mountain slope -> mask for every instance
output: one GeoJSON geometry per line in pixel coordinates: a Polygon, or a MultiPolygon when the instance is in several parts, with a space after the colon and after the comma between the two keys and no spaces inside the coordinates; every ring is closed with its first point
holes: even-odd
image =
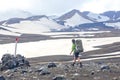
{"type": "MultiPolygon", "coordinates": [[[[14,14],[15,15],[11,16],[13,18],[9,18],[10,16],[8,17],[9,19],[2,21],[0,21],[0,25],[2,25],[2,27],[0,27],[2,33],[4,31],[21,34],[39,34],[43,32],[60,31],[74,31],[89,30],[113,30],[120,29],[120,11],[111,11],[105,12],[101,14],[96,14],[91,12],[85,11],[86,12],[81,12],[78,10],[75,9],[63,15],[58,18],[54,18],[57,16],[51,16],[47,17],[46,15],[32,15],[28,12],[20,11],[13,12],[14,14]]],[[[10,15],[12,14],[11,12],[10,15]]]]}
{"type": "Polygon", "coordinates": [[[81,15],[83,14],[79,11],[77,10],[73,10],[63,15],[56,20],[60,21],[64,21],[64,25],[66,26],[70,26],[74,27],[74,26],[86,23],[93,23],[92,19],[91,21],[87,16],[81,15]]]}
{"type": "Polygon", "coordinates": [[[111,26],[104,24],[106,23],[100,22],[96,22],[98,23],[90,23],[82,24],[77,26],[64,29],[60,30],[64,32],[71,31],[69,32],[78,31],[108,31],[115,30],[115,28],[111,26]]]}
{"type": "Polygon", "coordinates": [[[11,31],[11,28],[9,27],[7,27],[0,25],[0,34],[5,35],[9,35],[16,36],[20,36],[21,34],[11,31]]]}
{"type": "Polygon", "coordinates": [[[111,23],[105,23],[106,26],[110,26],[116,29],[120,29],[120,22],[113,22],[111,23]]]}
{"type": "Polygon", "coordinates": [[[120,11],[107,11],[101,14],[102,15],[106,16],[110,18],[110,20],[114,20],[112,21],[117,20],[119,20],[120,18],[120,11]]]}
{"type": "Polygon", "coordinates": [[[100,14],[96,14],[91,12],[85,11],[87,12],[83,12],[83,15],[85,15],[89,17],[91,19],[98,22],[101,22],[110,20],[110,18],[106,16],[100,14]]]}
{"type": "Polygon", "coordinates": [[[59,24],[58,25],[55,21],[43,16],[44,17],[39,17],[38,19],[38,15],[36,18],[36,16],[32,16],[32,17],[27,18],[23,20],[20,20],[17,24],[16,22],[11,24],[9,21],[9,23],[5,22],[1,25],[4,25],[5,26],[11,31],[23,34],[23,33],[32,34],[40,34],[42,32],[48,32],[56,30],[61,30],[59,29],[63,28],[63,26],[59,24]],[[7,27],[10,26],[10,28],[7,27]]]}

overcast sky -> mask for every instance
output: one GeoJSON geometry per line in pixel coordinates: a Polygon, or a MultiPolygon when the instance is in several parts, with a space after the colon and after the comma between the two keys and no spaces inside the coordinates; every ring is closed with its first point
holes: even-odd
{"type": "Polygon", "coordinates": [[[33,13],[34,14],[41,14],[39,13],[49,15],[53,14],[51,15],[57,15],[65,13],[73,9],[77,9],[81,11],[90,11],[96,13],[100,13],[110,10],[116,10],[114,11],[120,10],[120,0],[0,0],[0,12],[4,12],[5,11],[17,9],[22,10],[28,11],[33,13]]]}

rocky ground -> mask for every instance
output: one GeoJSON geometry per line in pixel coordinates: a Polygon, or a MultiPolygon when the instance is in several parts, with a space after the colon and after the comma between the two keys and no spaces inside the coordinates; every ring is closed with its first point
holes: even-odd
{"type": "MultiPolygon", "coordinates": [[[[1,77],[3,76],[5,79],[5,80],[120,80],[120,64],[119,60],[120,60],[119,58],[115,59],[109,59],[113,61],[111,62],[108,60],[103,60],[93,61],[81,62],[83,63],[83,67],[81,68],[78,63],[74,66],[71,66],[71,62],[56,62],[58,63],[50,62],[45,62],[47,63],[40,62],[36,64],[34,63],[32,64],[31,62],[31,67],[21,67],[13,69],[11,69],[0,72],[1,77]]],[[[0,78],[0,80],[4,80],[4,79],[0,78]]]]}

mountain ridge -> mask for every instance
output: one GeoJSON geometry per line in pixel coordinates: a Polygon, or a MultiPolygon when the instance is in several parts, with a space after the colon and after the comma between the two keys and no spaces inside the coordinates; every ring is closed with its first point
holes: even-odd
{"type": "MultiPolygon", "coordinates": [[[[57,17],[53,17],[44,15],[32,15],[24,18],[22,17],[16,17],[10,18],[6,20],[2,21],[0,21],[0,23],[1,27],[2,25],[1,30],[5,30],[10,31],[14,29],[15,30],[16,28],[20,29],[21,25],[24,28],[22,29],[23,31],[25,26],[26,28],[24,29],[28,29],[27,32],[30,28],[29,27],[30,25],[33,30],[32,26],[37,28],[34,30],[38,30],[36,32],[40,29],[42,32],[42,29],[46,31],[76,31],[86,30],[90,31],[93,30],[97,31],[100,30],[113,30],[111,29],[115,30],[118,29],[119,31],[120,27],[120,11],[108,11],[100,14],[96,14],[88,11],[81,12],[78,10],[74,9],[70,11],[56,18],[57,17]],[[15,25],[20,25],[16,27],[15,25]],[[28,28],[26,27],[27,25],[28,27],[28,28]],[[112,17],[115,16],[114,18],[112,17]],[[9,25],[9,29],[8,27],[9,25]],[[40,28],[41,26],[41,30],[40,28]]],[[[20,32],[20,31],[19,29],[18,32],[19,34],[20,32]]],[[[17,31],[13,31],[13,32],[17,32],[17,31]]]]}

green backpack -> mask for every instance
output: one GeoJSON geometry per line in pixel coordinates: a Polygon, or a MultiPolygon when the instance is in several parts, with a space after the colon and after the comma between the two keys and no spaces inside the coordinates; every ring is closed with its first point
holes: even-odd
{"type": "Polygon", "coordinates": [[[76,47],[76,52],[80,52],[79,53],[84,51],[83,48],[82,40],[79,39],[75,41],[76,47]]]}

